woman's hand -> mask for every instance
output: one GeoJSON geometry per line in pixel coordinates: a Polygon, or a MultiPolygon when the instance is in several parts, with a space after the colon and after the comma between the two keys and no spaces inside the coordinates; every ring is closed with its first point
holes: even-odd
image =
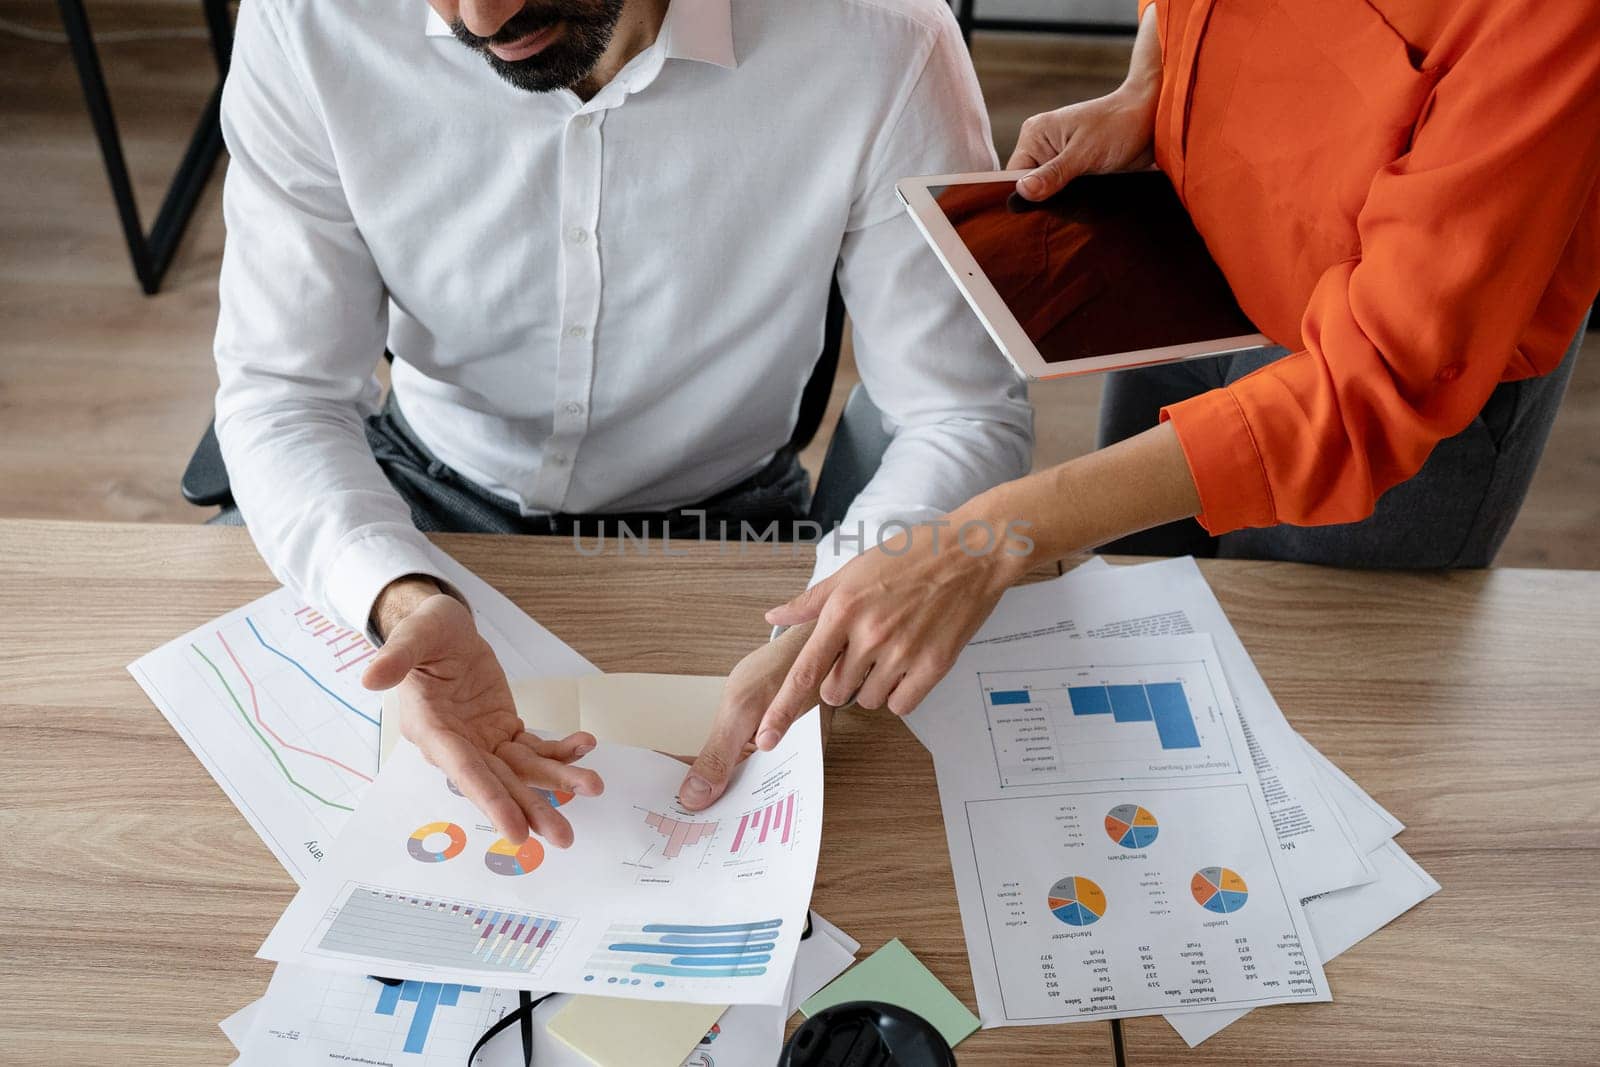
{"type": "Polygon", "coordinates": [[[1128,75],[1122,85],[1109,95],[1032,116],[1022,126],[1019,141],[1006,169],[1031,169],[1031,173],[1019,181],[1018,192],[1025,200],[1040,201],[1060,191],[1070,180],[1084,174],[1114,172],[1145,168],[1154,162],[1153,134],[1161,80],[1161,45],[1158,35],[1155,4],[1145,10],[1132,50],[1128,75]]]}
{"type": "MultiPolygon", "coordinates": [[[[767,709],[777,695],[813,628],[808,624],[791,629],[747,654],[729,675],[711,734],[699,755],[695,758],[679,792],[679,801],[688,811],[701,811],[721,796],[738,764],[754,749],[753,739],[767,709]]],[[[803,710],[808,710],[819,702],[813,692],[803,710]]],[[[825,740],[828,709],[824,709],[823,727],[825,740]]]]}
{"type": "Polygon", "coordinates": [[[440,768],[493,823],[499,833],[514,844],[525,840],[530,830],[557,847],[568,847],[574,838],[570,823],[552,806],[541,790],[563,790],[586,796],[600,795],[604,784],[594,771],[568,765],[596,747],[594,736],[579,732],[557,741],[547,741],[527,732],[517,713],[509,685],[490,645],[476,630],[470,609],[425,579],[400,580],[424,585],[408,588],[396,583],[385,590],[385,600],[404,602],[380,613],[379,629],[387,639],[362,675],[366,689],[397,689],[401,734],[417,745],[429,762],[440,768]],[[384,625],[383,614],[393,616],[393,623],[384,625]]]}
{"type": "Polygon", "coordinates": [[[1141,169],[1152,164],[1155,99],[1121,88],[1108,95],[1032,116],[1022,126],[1018,143],[1006,169],[1031,169],[1031,173],[1020,180],[1017,189],[1022,197],[1035,202],[1049,198],[1079,175],[1141,169]]]}
{"type": "Polygon", "coordinates": [[[1004,590],[1031,565],[1031,542],[984,520],[964,524],[960,511],[947,522],[919,526],[847,563],[835,574],[766,616],[770,623],[792,626],[816,621],[814,629],[764,716],[756,735],[756,745],[765,751],[777,744],[790,724],[818,701],[834,706],[887,707],[897,715],[908,715],[942,677],[992,610],[1004,590]]]}

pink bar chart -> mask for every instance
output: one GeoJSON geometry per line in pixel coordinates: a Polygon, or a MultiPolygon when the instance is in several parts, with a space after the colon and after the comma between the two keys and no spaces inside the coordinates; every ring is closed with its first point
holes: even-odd
{"type": "Polygon", "coordinates": [[[779,844],[788,844],[791,839],[794,818],[795,794],[791,792],[762,808],[745,814],[740,817],[729,851],[736,854],[753,844],[764,844],[771,838],[779,844]]]}

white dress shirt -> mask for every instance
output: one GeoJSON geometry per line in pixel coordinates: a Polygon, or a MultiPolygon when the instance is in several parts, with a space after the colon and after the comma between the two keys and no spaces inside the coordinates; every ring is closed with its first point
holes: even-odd
{"type": "MultiPolygon", "coordinates": [[[[249,0],[242,6],[221,118],[231,156],[225,190],[226,246],[219,290],[217,430],[237,501],[262,555],[286,586],[359,628],[384,584],[409,573],[436,574],[407,510],[370,455],[362,424],[377,395],[372,373],[385,346],[395,355],[391,386],[415,434],[441,461],[530,514],[638,512],[691,505],[756,473],[789,438],[820,344],[829,285],[836,269],[850,314],[860,375],[895,435],[878,473],[851,508],[843,528],[866,527],[868,548],[885,522],[930,520],[989,486],[1027,471],[1032,421],[1024,390],[918,235],[892,189],[900,176],[993,168],[995,161],[980,89],[951,15],[941,0],[672,0],[659,37],[589,102],[568,91],[535,94],[507,85],[420,0],[249,0]]],[[[819,546],[819,575],[839,565],[828,537],[819,546]]]]}

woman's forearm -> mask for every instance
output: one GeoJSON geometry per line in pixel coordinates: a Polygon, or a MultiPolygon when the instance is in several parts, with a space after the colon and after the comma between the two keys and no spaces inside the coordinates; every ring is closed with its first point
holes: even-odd
{"type": "Polygon", "coordinates": [[[1152,4],[1145,11],[1139,25],[1130,58],[1129,70],[1119,91],[1134,93],[1153,100],[1159,93],[1162,79],[1162,45],[1159,37],[1156,5],[1152,4]]]}
{"type": "Polygon", "coordinates": [[[1059,560],[1074,553],[1150,527],[1194,516],[1201,510],[1199,496],[1176,433],[1168,422],[1131,438],[982,493],[952,515],[954,526],[974,518],[989,524],[991,529],[1010,529],[1025,534],[1035,542],[1027,557],[1013,556],[1010,565],[1018,575],[1042,563],[1059,560]]]}

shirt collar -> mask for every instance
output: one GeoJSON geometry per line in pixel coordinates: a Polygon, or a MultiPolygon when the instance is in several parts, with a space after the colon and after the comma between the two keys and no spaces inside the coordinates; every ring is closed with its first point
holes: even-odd
{"type": "MultiPolygon", "coordinates": [[[[736,67],[731,28],[731,0],[671,0],[661,31],[665,44],[665,58],[692,60],[728,68],[736,67]]],[[[451,29],[430,5],[425,4],[426,12],[425,34],[430,37],[453,37],[451,29]]]]}

